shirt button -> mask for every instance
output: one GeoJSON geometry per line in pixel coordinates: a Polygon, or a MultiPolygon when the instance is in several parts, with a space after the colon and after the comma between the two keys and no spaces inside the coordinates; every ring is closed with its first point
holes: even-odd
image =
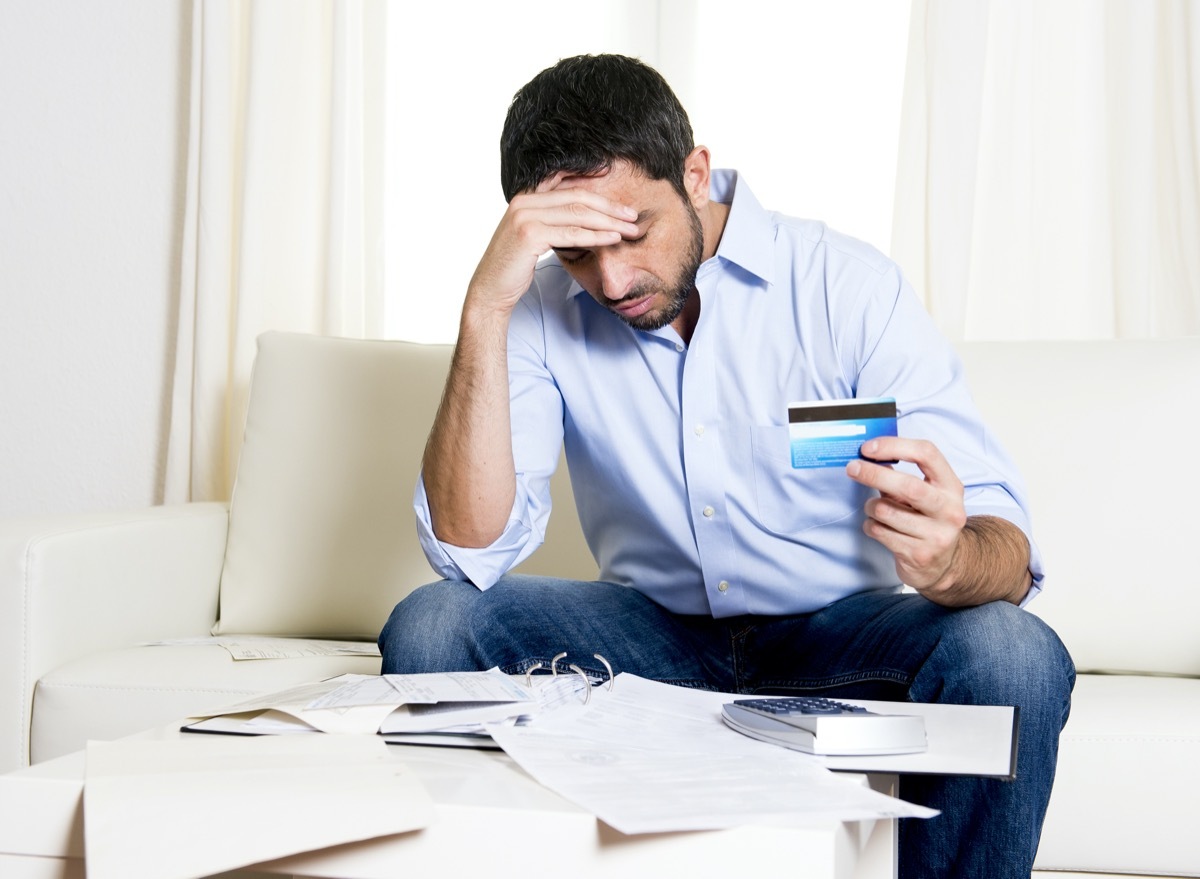
{"type": "Polygon", "coordinates": [[[681,353],[685,350],[685,346],[681,343],[677,343],[675,347],[677,352],[681,353]]]}
{"type": "Polygon", "coordinates": [[[723,580],[719,582],[717,589],[722,593],[727,592],[730,584],[726,581],[723,580]]]}
{"type": "Polygon", "coordinates": [[[694,434],[699,437],[705,433],[705,428],[703,424],[697,424],[694,428],[694,434]]]}
{"type": "Polygon", "coordinates": [[[715,509],[711,506],[705,506],[702,511],[703,516],[706,518],[712,518],[715,513],[715,509]]]}

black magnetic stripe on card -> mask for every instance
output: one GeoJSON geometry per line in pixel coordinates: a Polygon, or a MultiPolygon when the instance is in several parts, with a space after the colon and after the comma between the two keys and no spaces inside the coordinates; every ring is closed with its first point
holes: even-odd
{"type": "Polygon", "coordinates": [[[789,423],[799,423],[821,421],[840,421],[879,418],[895,418],[897,414],[895,402],[879,402],[877,403],[845,404],[789,408],[789,423]]]}

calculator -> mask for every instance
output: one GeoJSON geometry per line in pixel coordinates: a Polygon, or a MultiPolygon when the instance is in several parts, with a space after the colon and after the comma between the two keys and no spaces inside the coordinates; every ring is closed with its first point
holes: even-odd
{"type": "Polygon", "coordinates": [[[863,707],[822,697],[803,696],[741,699],[724,704],[721,718],[729,727],[750,737],[809,753],[830,756],[917,753],[927,749],[923,717],[918,715],[876,713],[863,707]]]}
{"type": "Polygon", "coordinates": [[[732,703],[750,711],[787,722],[792,718],[805,716],[860,715],[873,714],[865,708],[823,697],[799,697],[761,698],[736,700],[732,703]]]}

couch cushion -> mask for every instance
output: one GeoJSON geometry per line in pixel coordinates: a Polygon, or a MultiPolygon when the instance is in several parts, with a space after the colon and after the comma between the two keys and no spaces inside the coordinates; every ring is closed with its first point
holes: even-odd
{"type": "Polygon", "coordinates": [[[1121,872],[1177,876],[1200,876],[1200,856],[1195,837],[1195,803],[1200,784],[1200,680],[1168,677],[1080,675],[1076,685],[1071,716],[1061,739],[1057,775],[1036,863],[1038,869],[1121,872]]]}
{"type": "Polygon", "coordinates": [[[346,673],[378,674],[381,662],[377,656],[317,656],[266,660],[234,661],[228,651],[216,644],[200,646],[144,646],[98,653],[60,667],[40,679],[36,686],[31,734],[31,761],[38,762],[83,748],[88,740],[111,740],[210,710],[217,710],[250,697],[346,673]]]}
{"type": "Polygon", "coordinates": [[[437,578],[417,544],[412,497],[427,434],[435,414],[452,350],[451,346],[328,338],[269,332],[260,337],[251,385],[244,440],[230,508],[229,536],[220,588],[220,608],[215,633],[249,633],[332,638],[375,638],[395,603],[416,587],[437,578]]]}
{"type": "Polygon", "coordinates": [[[1193,557],[1196,517],[1189,507],[1200,494],[1200,472],[1188,448],[1200,431],[1200,339],[1142,341],[960,343],[970,386],[984,417],[1020,467],[1029,490],[1033,531],[1046,563],[1045,591],[1028,606],[1057,630],[1081,670],[1200,675],[1200,645],[1195,620],[1200,618],[1200,579],[1193,557]]]}

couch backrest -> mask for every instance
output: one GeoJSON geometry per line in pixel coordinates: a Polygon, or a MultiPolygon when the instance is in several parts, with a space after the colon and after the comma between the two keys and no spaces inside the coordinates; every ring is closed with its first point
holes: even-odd
{"type": "Polygon", "coordinates": [[[220,590],[219,620],[213,632],[324,637],[372,637],[404,591],[435,578],[419,550],[412,525],[411,502],[414,478],[426,431],[436,409],[449,355],[448,347],[268,333],[260,337],[251,382],[244,439],[230,507],[229,535],[220,590]]]}
{"type": "Polygon", "coordinates": [[[1200,545],[1200,471],[1195,452],[1200,431],[1200,338],[1178,340],[966,343],[959,346],[973,394],[985,418],[1022,470],[1030,495],[1035,538],[1044,555],[1047,573],[1046,590],[1028,606],[1057,630],[1082,670],[1200,675],[1200,582],[1193,554],[1200,545]]]}
{"type": "MultiPolygon", "coordinates": [[[[452,353],[452,346],[342,339],[269,332],[260,337],[251,383],[244,439],[230,509],[229,535],[220,590],[220,610],[215,632],[339,638],[375,638],[395,603],[417,586],[437,579],[416,542],[412,496],[426,437],[436,411],[452,353]]],[[[597,571],[579,531],[565,466],[553,478],[557,504],[546,544],[521,570],[591,578],[597,571]]]]}

